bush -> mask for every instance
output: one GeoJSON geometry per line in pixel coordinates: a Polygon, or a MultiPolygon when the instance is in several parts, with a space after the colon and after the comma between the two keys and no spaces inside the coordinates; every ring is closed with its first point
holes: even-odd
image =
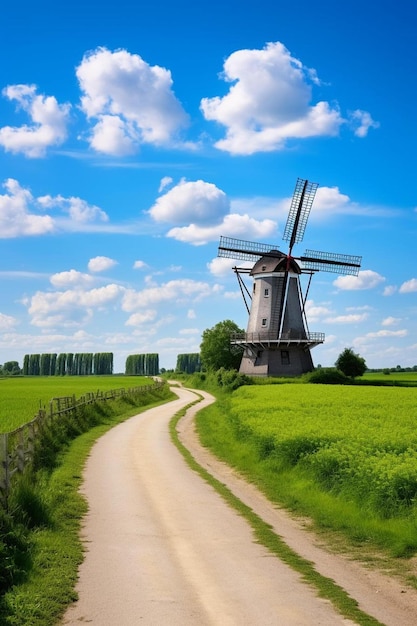
{"type": "Polygon", "coordinates": [[[316,384],[350,384],[351,382],[349,378],[339,370],[332,368],[321,368],[305,375],[304,378],[305,382],[316,384]]]}

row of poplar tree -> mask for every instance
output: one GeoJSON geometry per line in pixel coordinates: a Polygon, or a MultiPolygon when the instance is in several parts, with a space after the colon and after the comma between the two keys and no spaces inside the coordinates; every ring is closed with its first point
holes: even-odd
{"type": "Polygon", "coordinates": [[[104,353],[78,353],[28,354],[24,356],[23,365],[23,374],[26,375],[52,376],[56,375],[61,376],[66,375],[79,376],[90,375],[108,375],[113,373],[113,353],[108,352],[104,353]]]}
{"type": "MultiPolygon", "coordinates": [[[[76,353],[28,354],[24,356],[22,373],[25,375],[38,376],[70,375],[74,376],[97,375],[111,375],[113,371],[113,353],[106,352],[104,353],[76,353]]],[[[126,360],[125,369],[125,375],[133,375],[154,376],[159,374],[159,353],[145,353],[141,354],[129,355],[126,360]]],[[[190,374],[201,371],[201,359],[199,353],[178,354],[177,359],[176,371],[190,374]]]]}
{"type": "Polygon", "coordinates": [[[185,373],[190,374],[196,372],[201,371],[201,359],[199,353],[190,353],[186,354],[179,354],[177,357],[176,371],[185,373]]]}
{"type": "Polygon", "coordinates": [[[125,375],[138,375],[153,376],[159,374],[159,354],[155,353],[145,353],[143,354],[129,355],[126,360],[125,369],[125,375]]]}

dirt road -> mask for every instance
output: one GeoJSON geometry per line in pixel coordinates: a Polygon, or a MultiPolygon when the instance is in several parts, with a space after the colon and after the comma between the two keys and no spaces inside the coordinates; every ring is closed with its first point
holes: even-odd
{"type": "MultiPolygon", "coordinates": [[[[331,604],[317,597],[314,590],[302,582],[297,574],[255,542],[248,524],[225,504],[218,494],[187,466],[170,439],[168,425],[170,418],[196,396],[190,391],[177,388],[178,400],[145,412],[112,429],[96,443],[87,463],[83,490],[90,504],[83,531],[86,554],[79,571],[78,600],[66,613],[63,625],[90,623],[96,626],[134,626],[141,624],[152,626],[229,626],[279,626],[311,625],[332,626],[352,624],[336,613],[331,604]]],[[[181,438],[200,462],[231,488],[259,514],[277,528],[278,533],[301,554],[314,561],[324,574],[333,577],[360,602],[361,607],[389,626],[408,626],[417,623],[417,599],[395,583],[381,588],[384,581],[337,557],[332,557],[312,543],[311,535],[270,504],[252,487],[247,485],[200,447],[193,431],[192,410],[180,424],[181,438]]]]}

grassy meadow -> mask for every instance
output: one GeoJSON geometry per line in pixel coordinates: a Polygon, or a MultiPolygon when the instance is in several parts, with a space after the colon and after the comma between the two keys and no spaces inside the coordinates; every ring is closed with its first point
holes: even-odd
{"type": "Polygon", "coordinates": [[[113,376],[77,376],[47,377],[36,376],[32,377],[10,377],[0,378],[0,433],[8,432],[32,420],[40,408],[47,407],[51,398],[75,395],[77,398],[88,392],[106,391],[115,389],[136,387],[142,385],[152,384],[152,380],[146,377],[115,375],[113,376]]]}
{"type": "Polygon", "coordinates": [[[303,515],[307,515],[320,527],[342,531],[354,541],[365,541],[386,549],[392,554],[403,556],[417,553],[417,388],[399,387],[293,384],[243,386],[198,415],[198,428],[204,444],[260,485],[271,499],[303,515]]]}

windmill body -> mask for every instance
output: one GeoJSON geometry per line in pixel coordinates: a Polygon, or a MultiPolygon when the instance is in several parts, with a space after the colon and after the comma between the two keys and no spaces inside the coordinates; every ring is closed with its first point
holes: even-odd
{"type": "Polygon", "coordinates": [[[330,253],[307,251],[304,256],[296,258],[292,256],[293,245],[302,239],[317,185],[298,178],[283,238],[290,241],[289,252],[285,254],[270,245],[221,237],[218,256],[242,260],[256,261],[251,270],[235,267],[234,270],[238,278],[249,315],[246,333],[234,334],[231,338],[231,343],[243,347],[243,354],[240,369],[241,373],[258,376],[296,376],[314,369],[310,349],[324,341],[324,333],[309,332],[305,311],[305,302],[308,291],[303,297],[301,282],[301,274],[309,274],[309,282],[314,272],[322,270],[345,274],[357,274],[360,266],[360,257],[330,253]],[[250,302],[249,307],[242,288],[242,274],[249,274],[253,279],[252,292],[247,291],[250,302]]]}

